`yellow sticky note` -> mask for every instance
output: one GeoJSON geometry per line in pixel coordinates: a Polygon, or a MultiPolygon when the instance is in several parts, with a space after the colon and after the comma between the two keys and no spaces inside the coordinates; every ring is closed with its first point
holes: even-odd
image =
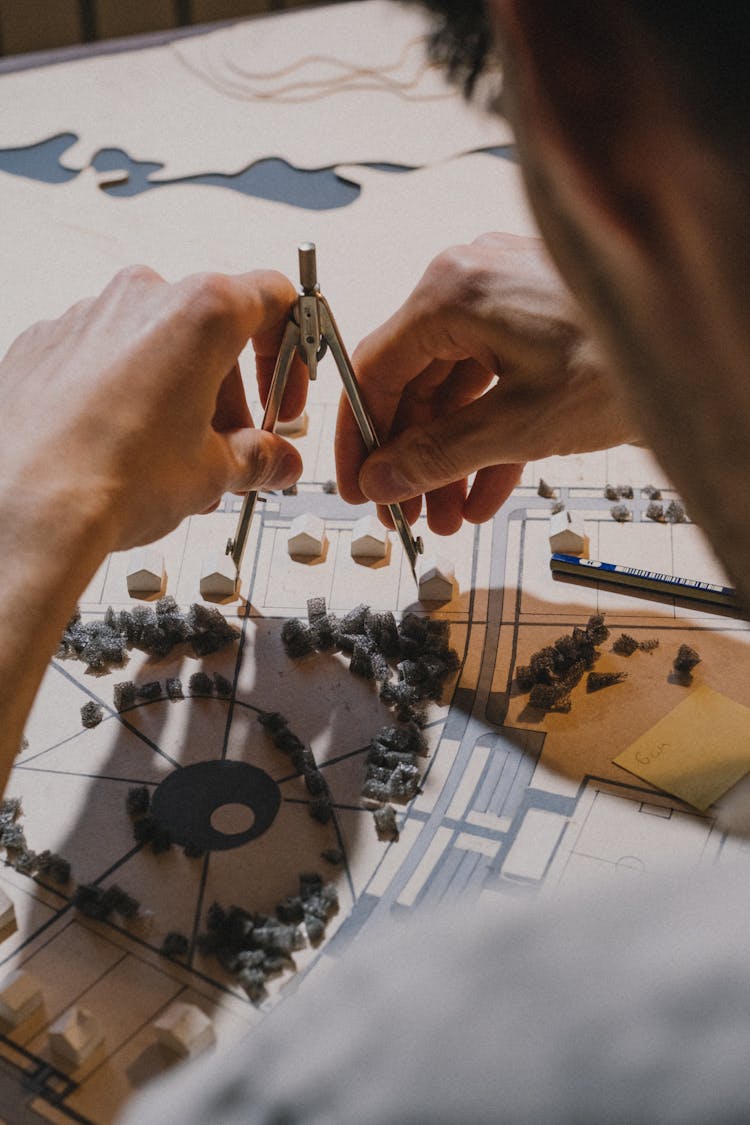
{"type": "Polygon", "coordinates": [[[716,801],[750,770],[750,709],[702,685],[692,691],[690,695],[613,760],[615,764],[703,811],[716,801]]]}

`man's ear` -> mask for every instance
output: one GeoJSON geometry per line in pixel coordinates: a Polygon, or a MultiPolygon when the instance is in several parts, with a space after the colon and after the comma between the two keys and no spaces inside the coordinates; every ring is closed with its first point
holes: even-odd
{"type": "Polygon", "coordinates": [[[546,165],[570,182],[557,185],[576,194],[582,205],[589,194],[588,205],[609,216],[623,232],[631,228],[643,234],[654,199],[652,175],[667,157],[649,142],[661,113],[670,111],[664,99],[668,87],[661,58],[631,13],[619,0],[491,0],[490,8],[496,23],[506,74],[505,100],[521,146],[533,155],[543,154],[546,165]]]}

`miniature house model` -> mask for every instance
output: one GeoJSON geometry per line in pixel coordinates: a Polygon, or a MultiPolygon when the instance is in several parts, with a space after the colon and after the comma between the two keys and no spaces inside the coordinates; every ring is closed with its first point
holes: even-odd
{"type": "Polygon", "coordinates": [[[159,1042],[169,1050],[180,1057],[194,1057],[215,1043],[216,1037],[212,1020],[197,1005],[179,1001],[172,1004],[153,1024],[159,1042]]]}
{"type": "Polygon", "coordinates": [[[4,890],[0,889],[0,940],[2,940],[3,932],[7,928],[15,924],[15,911],[13,901],[4,890]]]}
{"type": "Polygon", "coordinates": [[[131,551],[127,559],[126,570],[127,589],[130,596],[136,596],[152,594],[161,592],[165,576],[164,556],[161,552],[151,547],[142,547],[131,551]]]}
{"type": "Polygon", "coordinates": [[[313,513],[304,513],[292,520],[288,542],[288,552],[290,556],[304,558],[318,558],[323,554],[326,540],[324,521],[313,513]]]}
{"type": "Polygon", "coordinates": [[[201,573],[199,587],[202,598],[234,598],[236,594],[237,582],[237,576],[234,562],[228,555],[216,553],[203,559],[201,566],[201,573]]]}
{"type": "Polygon", "coordinates": [[[585,532],[583,521],[580,517],[571,518],[567,510],[563,510],[550,516],[549,544],[552,552],[582,556],[587,555],[589,547],[589,539],[585,532]]]}
{"type": "Polygon", "coordinates": [[[356,559],[381,559],[386,557],[388,544],[388,535],[386,529],[374,515],[368,515],[355,522],[352,529],[351,552],[352,557],[356,559]]]}
{"type": "Polygon", "coordinates": [[[103,1035],[97,1019],[90,1010],[84,1007],[74,1006],[63,1013],[51,1027],[49,1037],[50,1049],[62,1059],[75,1066],[80,1066],[103,1040],[103,1035]]]}
{"type": "Polygon", "coordinates": [[[0,1018],[12,1027],[16,1027],[25,1021],[35,1010],[41,1006],[43,998],[40,984],[32,974],[24,970],[14,970],[0,982],[0,1018]]]}
{"type": "Polygon", "coordinates": [[[302,436],[307,433],[308,423],[308,417],[306,412],[304,412],[296,418],[286,421],[277,421],[274,428],[276,433],[287,437],[302,436]]]}
{"type": "Polygon", "coordinates": [[[419,591],[419,600],[424,601],[449,602],[454,594],[454,567],[450,561],[441,556],[421,556],[417,564],[417,575],[419,591]]]}

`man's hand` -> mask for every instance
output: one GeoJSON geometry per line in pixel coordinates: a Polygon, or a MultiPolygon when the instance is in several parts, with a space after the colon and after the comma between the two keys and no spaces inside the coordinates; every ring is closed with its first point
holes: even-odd
{"type": "MultiPolygon", "coordinates": [[[[349,502],[402,503],[410,523],[417,519],[425,495],[429,526],[439,534],[452,534],[464,519],[477,524],[492,517],[518,482],[524,462],[547,456],[605,448],[638,437],[588,337],[575,301],[564,287],[538,240],[491,233],[436,257],[403,307],[358,346],[352,361],[383,447],[367,458],[347,401],[341,399],[335,451],[341,496],[349,502]],[[467,479],[475,472],[470,491],[467,479]]],[[[380,517],[389,522],[385,508],[380,517]]]]}
{"type": "MultiPolygon", "coordinates": [[[[201,274],[171,286],[153,272],[139,267],[121,272],[98,298],[81,302],[56,321],[37,324],[19,337],[0,364],[0,556],[7,562],[0,597],[0,792],[4,786],[39,680],[74,605],[107,552],[160,538],[190,513],[211,509],[224,491],[286,486],[297,479],[302,464],[294,448],[277,436],[253,429],[236,360],[251,338],[262,397],[267,393],[280,339],[296,292],[281,274],[263,272],[234,277],[201,274]]],[[[293,417],[301,413],[306,393],[306,370],[297,360],[291,372],[282,416],[293,417]]]]}
{"type": "MultiPolygon", "coordinates": [[[[186,515],[211,508],[224,491],[288,486],[298,478],[302,466],[296,449],[277,436],[253,428],[237,364],[239,353],[252,338],[261,393],[267,392],[280,339],[296,290],[281,274],[262,271],[241,276],[197,275],[171,286],[149,269],[134,267],[119,274],[97,299],[81,301],[58,320],[34,325],[16,341],[0,364],[0,415],[4,434],[0,450],[0,475],[6,505],[10,497],[44,521],[53,514],[74,524],[78,514],[88,516],[88,530],[100,538],[100,554],[154,540],[169,531],[186,515]]],[[[296,416],[305,402],[306,372],[298,361],[293,368],[284,405],[284,417],[296,416]]]]}

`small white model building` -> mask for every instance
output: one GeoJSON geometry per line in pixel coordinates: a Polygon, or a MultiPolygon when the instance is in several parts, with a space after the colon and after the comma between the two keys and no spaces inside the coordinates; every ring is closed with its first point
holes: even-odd
{"type": "Polygon", "coordinates": [[[197,1005],[185,1002],[177,1001],[170,1006],[153,1024],[159,1042],[174,1053],[182,1057],[195,1057],[215,1043],[216,1039],[213,1021],[197,1005]]]}
{"type": "Polygon", "coordinates": [[[317,558],[323,554],[326,540],[324,523],[322,519],[313,513],[302,513],[291,522],[288,543],[288,554],[293,557],[317,558]]]}
{"type": "Polygon", "coordinates": [[[74,1006],[62,1014],[50,1028],[49,1041],[51,1050],[65,1061],[77,1067],[82,1065],[103,1040],[103,1034],[97,1019],[90,1010],[84,1007],[74,1006]]]}
{"type": "Polygon", "coordinates": [[[305,411],[297,417],[288,421],[277,421],[275,428],[276,433],[287,437],[294,436],[302,436],[307,432],[308,424],[308,417],[305,411]]]}
{"type": "Polygon", "coordinates": [[[420,601],[433,601],[445,603],[453,598],[455,590],[454,564],[442,556],[420,556],[417,563],[417,576],[420,601]]]}
{"type": "Polygon", "coordinates": [[[7,928],[15,923],[15,911],[13,902],[6,892],[0,888],[0,935],[7,928]]]}
{"type": "Polygon", "coordinates": [[[584,528],[583,520],[577,516],[571,517],[567,510],[563,510],[550,516],[549,543],[552,552],[583,556],[588,554],[589,546],[589,540],[584,528]]]}
{"type": "Polygon", "coordinates": [[[202,559],[200,582],[199,585],[200,593],[203,598],[235,598],[237,589],[237,580],[236,567],[230,556],[223,554],[215,553],[202,559]]]}
{"type": "Polygon", "coordinates": [[[351,556],[356,559],[381,559],[386,557],[388,544],[388,537],[387,530],[374,515],[368,515],[357,520],[353,526],[351,544],[351,556]]]}
{"type": "Polygon", "coordinates": [[[140,547],[131,551],[128,557],[126,569],[127,590],[130,596],[159,593],[163,585],[165,574],[164,555],[153,547],[140,547]]]}
{"type": "Polygon", "coordinates": [[[0,1018],[11,1026],[16,1027],[26,1020],[35,1010],[41,1006],[43,1000],[41,987],[38,981],[31,973],[20,969],[12,972],[0,981],[0,1018]]]}

